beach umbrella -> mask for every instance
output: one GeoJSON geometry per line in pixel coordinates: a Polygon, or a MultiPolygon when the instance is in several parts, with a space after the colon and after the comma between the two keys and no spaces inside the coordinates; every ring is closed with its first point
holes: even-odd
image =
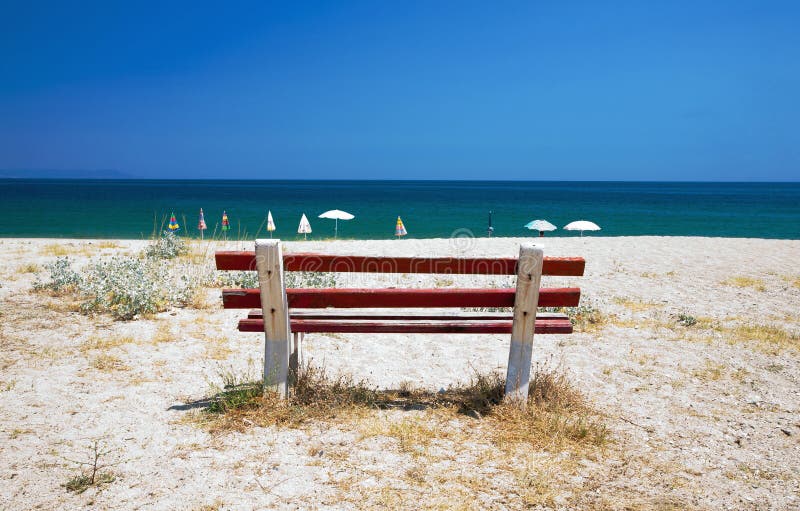
{"type": "Polygon", "coordinates": [[[494,234],[494,229],[492,223],[492,213],[493,213],[490,209],[488,217],[488,226],[487,233],[490,238],[494,234]]]}
{"type": "Polygon", "coordinates": [[[271,211],[268,211],[267,224],[267,229],[270,233],[270,239],[272,236],[272,232],[276,230],[276,227],[271,214],[271,211]]]}
{"type": "Polygon", "coordinates": [[[395,235],[396,236],[400,239],[400,237],[407,235],[407,232],[402,221],[400,216],[398,216],[396,224],[395,235]]]}
{"type": "Polygon", "coordinates": [[[226,212],[224,209],[222,217],[222,223],[221,230],[224,231],[228,231],[230,228],[229,220],[226,212]]]}
{"type": "Polygon", "coordinates": [[[207,228],[206,221],[205,223],[203,209],[201,208],[199,213],[198,230],[200,231],[201,235],[201,241],[203,238],[204,232],[207,228]]]}
{"type": "Polygon", "coordinates": [[[318,216],[320,217],[318,218],[335,219],[335,238],[338,234],[338,219],[346,220],[350,220],[354,218],[354,215],[340,210],[329,210],[318,216]]]}
{"type": "Polygon", "coordinates": [[[534,220],[525,225],[525,227],[531,230],[539,230],[539,236],[542,237],[544,236],[544,231],[552,231],[557,229],[557,227],[549,222],[545,220],[534,220]]]}
{"type": "Polygon", "coordinates": [[[168,226],[168,229],[173,233],[180,229],[180,227],[178,223],[177,222],[174,212],[172,212],[168,226]]]}
{"type": "Polygon", "coordinates": [[[310,224],[305,214],[303,212],[297,232],[304,234],[304,240],[307,239],[307,234],[312,232],[310,224]]]}
{"type": "Polygon", "coordinates": [[[581,236],[583,235],[583,231],[598,231],[602,229],[596,224],[592,222],[583,220],[578,220],[580,221],[575,221],[568,224],[563,228],[566,230],[577,230],[581,232],[581,236]]]}

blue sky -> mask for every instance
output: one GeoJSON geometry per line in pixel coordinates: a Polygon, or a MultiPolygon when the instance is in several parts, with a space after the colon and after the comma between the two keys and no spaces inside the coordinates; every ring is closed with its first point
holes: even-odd
{"type": "Polygon", "coordinates": [[[267,178],[677,180],[799,180],[800,166],[800,2],[737,1],[645,2],[528,2],[221,2],[4,2],[0,28],[0,168],[34,175],[30,169],[111,171],[137,177],[178,178],[267,178]]]}

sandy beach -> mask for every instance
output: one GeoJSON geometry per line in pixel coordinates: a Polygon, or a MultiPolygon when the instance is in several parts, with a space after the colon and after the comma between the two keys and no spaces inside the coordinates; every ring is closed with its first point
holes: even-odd
{"type": "MultiPolygon", "coordinates": [[[[586,237],[287,242],[285,251],[315,251],[338,254],[430,256],[516,256],[520,242],[542,243],[548,256],[585,256],[587,264],[584,278],[543,278],[546,286],[576,285],[582,289],[582,304],[597,309],[603,321],[569,335],[536,335],[533,361],[561,367],[602,416],[610,437],[602,447],[585,451],[495,445],[482,418],[443,415],[426,410],[376,410],[354,420],[312,420],[298,427],[251,427],[238,431],[211,432],[194,418],[203,412],[197,402],[212,394],[226,373],[259,378],[264,336],[236,332],[236,323],[244,311],[223,311],[218,288],[208,287],[194,306],[169,309],[149,317],[120,322],[107,314],[83,315],[67,297],[32,291],[35,280],[47,278],[46,264],[66,255],[78,267],[93,260],[141,252],[147,241],[0,239],[0,509],[575,509],[800,509],[800,241],[685,237],[586,237]],[[80,471],[93,441],[102,443],[113,480],[76,493],[63,486],[80,471]],[[399,435],[397,425],[427,432],[425,439],[399,435]]],[[[473,370],[505,369],[509,338],[504,335],[308,335],[304,347],[306,356],[331,374],[346,373],[382,389],[410,386],[436,391],[468,380],[473,370]]],[[[434,275],[396,276],[343,275],[341,284],[366,286],[455,287],[508,284],[508,278],[434,275]]],[[[252,242],[191,242],[190,264],[211,268],[214,249],[252,249],[252,242]]]]}

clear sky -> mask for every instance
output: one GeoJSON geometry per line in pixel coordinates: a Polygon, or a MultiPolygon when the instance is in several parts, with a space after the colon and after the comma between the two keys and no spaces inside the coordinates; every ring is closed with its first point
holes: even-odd
{"type": "Polygon", "coordinates": [[[85,169],[143,177],[174,178],[276,178],[675,180],[800,180],[800,1],[601,1],[448,2],[432,1],[302,2],[104,2],[4,1],[0,20],[0,169],[85,169]]]}

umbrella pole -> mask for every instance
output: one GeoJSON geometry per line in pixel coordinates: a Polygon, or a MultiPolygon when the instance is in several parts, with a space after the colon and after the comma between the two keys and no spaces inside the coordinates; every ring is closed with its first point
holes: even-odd
{"type": "Polygon", "coordinates": [[[335,219],[335,239],[337,238],[338,234],[338,219],[339,218],[335,219]]]}

